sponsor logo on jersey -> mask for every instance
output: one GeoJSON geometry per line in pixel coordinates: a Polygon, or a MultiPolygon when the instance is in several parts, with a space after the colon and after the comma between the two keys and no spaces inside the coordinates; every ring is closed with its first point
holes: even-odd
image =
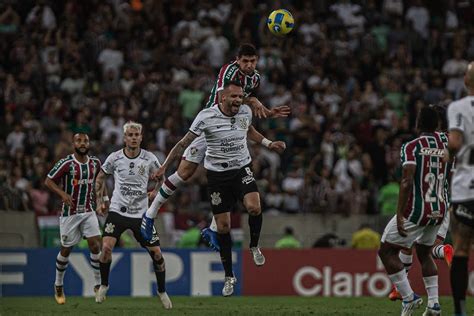
{"type": "Polygon", "coordinates": [[[434,148],[422,147],[420,150],[420,155],[432,156],[443,157],[444,155],[444,149],[434,148]]]}
{"type": "Polygon", "coordinates": [[[220,204],[221,204],[222,200],[220,196],[220,192],[213,192],[210,197],[211,197],[211,203],[212,205],[216,205],[216,206],[220,204]]]}
{"type": "Polygon", "coordinates": [[[193,156],[197,154],[198,150],[196,147],[191,147],[190,150],[190,154],[193,156]]]}
{"type": "Polygon", "coordinates": [[[68,238],[68,236],[66,235],[62,235],[61,238],[63,242],[66,242],[68,238]]]}

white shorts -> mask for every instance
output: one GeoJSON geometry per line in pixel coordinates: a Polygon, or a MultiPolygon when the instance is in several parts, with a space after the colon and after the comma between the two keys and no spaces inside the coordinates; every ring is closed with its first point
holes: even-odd
{"type": "Polygon", "coordinates": [[[63,217],[60,217],[60,232],[61,242],[62,246],[67,247],[71,247],[75,245],[80,242],[83,237],[89,238],[95,236],[100,236],[100,231],[98,219],[95,212],[86,212],[63,217]]]}
{"type": "Polygon", "coordinates": [[[450,218],[450,213],[451,212],[447,211],[438,231],[437,236],[439,238],[443,240],[445,239],[449,228],[450,218]]]}
{"type": "Polygon", "coordinates": [[[389,222],[385,228],[381,240],[382,244],[386,242],[392,244],[398,245],[402,247],[407,249],[411,248],[414,243],[428,246],[432,246],[435,242],[437,235],[439,229],[441,225],[431,226],[419,226],[405,219],[404,227],[407,232],[407,237],[402,237],[398,232],[397,227],[396,214],[389,222]]]}
{"type": "Polygon", "coordinates": [[[197,164],[200,164],[204,159],[207,147],[207,143],[204,134],[202,134],[192,141],[192,143],[188,146],[183,154],[183,159],[197,164]]]}

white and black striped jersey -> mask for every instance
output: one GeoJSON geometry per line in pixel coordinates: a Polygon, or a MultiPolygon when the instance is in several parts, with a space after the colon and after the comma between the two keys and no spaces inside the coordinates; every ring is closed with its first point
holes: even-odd
{"type": "Polygon", "coordinates": [[[247,144],[247,132],[252,120],[252,111],[248,105],[241,105],[238,113],[234,116],[228,116],[223,113],[219,106],[213,106],[200,111],[192,124],[190,128],[190,132],[198,136],[204,133],[207,144],[206,157],[205,155],[204,166],[207,170],[216,171],[224,171],[228,170],[239,169],[249,164],[251,159],[247,144]]]}
{"type": "Polygon", "coordinates": [[[447,111],[449,131],[457,130],[463,134],[463,144],[456,156],[456,169],[453,175],[451,188],[452,190],[452,194],[451,198],[453,202],[457,202],[470,201],[474,200],[474,96],[468,96],[456,101],[452,102],[449,106],[447,111]]]}
{"type": "Polygon", "coordinates": [[[139,154],[135,157],[131,158],[126,155],[123,148],[109,155],[101,168],[106,174],[114,176],[114,190],[112,196],[110,207],[110,211],[119,213],[121,215],[136,218],[141,218],[143,213],[147,210],[148,206],[147,188],[150,176],[161,166],[156,156],[147,150],[141,149],[139,154]]]}

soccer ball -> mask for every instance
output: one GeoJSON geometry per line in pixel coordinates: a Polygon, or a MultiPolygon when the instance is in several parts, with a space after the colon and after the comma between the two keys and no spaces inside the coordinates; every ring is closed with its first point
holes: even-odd
{"type": "Polygon", "coordinates": [[[267,25],[270,31],[274,34],[278,36],[282,36],[288,34],[294,27],[294,19],[291,13],[284,9],[279,9],[270,13],[270,14],[267,20],[267,25]]]}

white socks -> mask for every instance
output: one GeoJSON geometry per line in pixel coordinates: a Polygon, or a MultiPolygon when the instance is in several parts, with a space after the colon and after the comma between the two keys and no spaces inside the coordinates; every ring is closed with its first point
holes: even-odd
{"type": "Polygon", "coordinates": [[[99,256],[100,258],[100,252],[97,254],[90,253],[90,262],[91,266],[93,269],[94,276],[96,283],[94,284],[99,285],[101,284],[100,267],[99,256]]]}
{"type": "Polygon", "coordinates": [[[213,215],[212,221],[210,225],[210,229],[215,232],[217,232],[217,224],[214,216],[213,215]]]}
{"type": "Polygon", "coordinates": [[[64,276],[66,269],[68,265],[68,257],[63,257],[59,252],[56,259],[56,276],[55,285],[58,286],[62,286],[63,284],[64,276]]]}
{"type": "Polygon", "coordinates": [[[388,276],[392,282],[396,287],[403,299],[403,301],[409,301],[413,300],[414,296],[414,293],[409,283],[407,275],[407,274],[404,268],[398,272],[394,274],[388,275],[388,276]]]}
{"type": "Polygon", "coordinates": [[[424,277],[423,278],[428,297],[428,306],[431,307],[436,303],[439,303],[438,286],[438,277],[439,276],[435,275],[434,276],[424,277]]]}
{"type": "Polygon", "coordinates": [[[160,208],[174,193],[184,181],[178,174],[179,173],[175,172],[168,178],[164,181],[152,203],[148,210],[146,212],[146,216],[149,218],[155,218],[160,208]]]}

